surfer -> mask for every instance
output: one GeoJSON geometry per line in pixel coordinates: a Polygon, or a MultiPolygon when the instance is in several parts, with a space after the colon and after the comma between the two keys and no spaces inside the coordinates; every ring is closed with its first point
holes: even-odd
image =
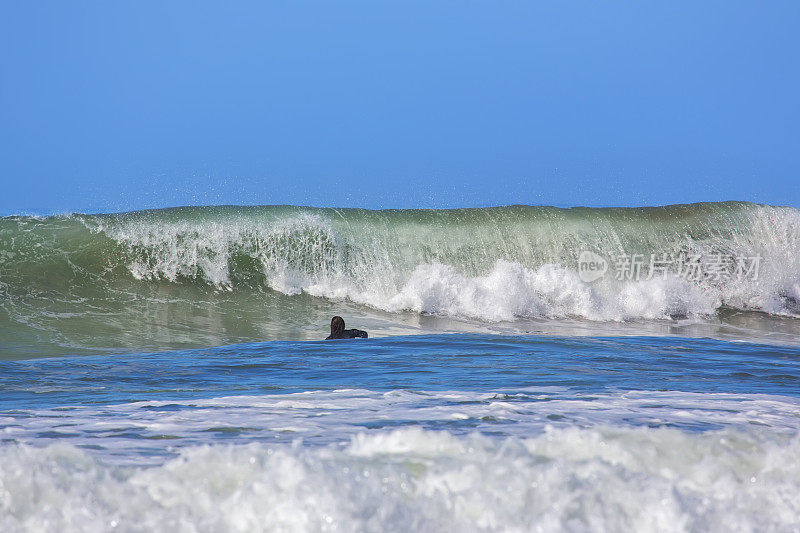
{"type": "Polygon", "coordinates": [[[341,339],[366,338],[368,337],[367,332],[362,330],[354,329],[345,330],[345,323],[342,317],[338,316],[334,316],[331,321],[331,334],[324,340],[341,339]]]}

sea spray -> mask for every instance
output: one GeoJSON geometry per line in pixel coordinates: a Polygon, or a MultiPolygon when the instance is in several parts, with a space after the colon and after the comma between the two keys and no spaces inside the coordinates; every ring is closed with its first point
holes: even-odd
{"type": "Polygon", "coordinates": [[[560,208],[519,206],[452,210],[397,210],[321,209],[286,206],[181,208],[108,215],[78,215],[47,217],[7,217],[0,220],[0,293],[5,314],[0,320],[8,338],[19,336],[24,345],[37,331],[61,330],[59,339],[48,338],[48,344],[85,346],[86,338],[49,325],[55,318],[74,325],[76,331],[103,330],[131,331],[123,325],[168,310],[171,335],[177,338],[190,329],[215,332],[229,341],[258,338],[254,332],[226,333],[235,317],[272,309],[262,321],[268,331],[307,327],[296,320],[308,314],[336,312],[337,301],[360,305],[358,312],[417,313],[492,323],[535,318],[603,321],[713,319],[721,308],[793,317],[800,315],[800,211],[793,208],[730,202],[647,208],[560,208]],[[579,261],[587,252],[605,262],[605,270],[597,280],[582,276],[579,261]],[[210,327],[201,328],[197,316],[225,301],[210,327]],[[655,262],[670,257],[670,267],[656,272],[655,262]],[[312,304],[308,296],[328,301],[312,304]]]}

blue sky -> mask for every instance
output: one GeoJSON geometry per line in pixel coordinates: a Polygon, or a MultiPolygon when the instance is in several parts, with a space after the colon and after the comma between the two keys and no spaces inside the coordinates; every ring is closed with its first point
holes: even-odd
{"type": "Polygon", "coordinates": [[[344,1],[184,2],[3,2],[0,18],[0,213],[110,211],[192,204],[287,204],[368,207],[449,207],[514,204],[587,205],[644,205],[732,199],[800,206],[800,2],[681,1],[344,1]]]}

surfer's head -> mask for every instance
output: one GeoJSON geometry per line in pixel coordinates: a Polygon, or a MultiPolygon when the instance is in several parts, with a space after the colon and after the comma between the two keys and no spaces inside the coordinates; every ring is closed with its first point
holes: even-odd
{"type": "Polygon", "coordinates": [[[331,321],[331,336],[340,336],[343,334],[345,327],[345,323],[342,317],[338,316],[334,316],[331,321]]]}

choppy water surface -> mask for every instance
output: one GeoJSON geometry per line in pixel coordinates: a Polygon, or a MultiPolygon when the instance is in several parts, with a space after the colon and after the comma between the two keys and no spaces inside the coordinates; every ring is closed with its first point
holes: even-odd
{"type": "Polygon", "coordinates": [[[800,514],[800,468],[796,459],[800,450],[800,348],[669,337],[570,337],[467,335],[455,334],[328,342],[266,342],[178,352],[36,359],[0,363],[3,398],[0,419],[3,530],[166,529],[189,527],[204,530],[437,530],[578,529],[710,530],[793,529],[800,514]]]}
{"type": "Polygon", "coordinates": [[[798,210],[728,203],[617,210],[520,207],[447,211],[318,210],[292,207],[183,209],[115,215],[4,218],[0,228],[0,531],[795,531],[800,520],[800,390],[798,210]],[[579,273],[579,257],[585,249],[607,259],[613,269],[613,253],[761,257],[758,278],[692,277],[678,271],[657,276],[587,279],[579,273]],[[373,339],[322,342],[331,314],[343,314],[350,325],[370,330],[373,339]]]}

